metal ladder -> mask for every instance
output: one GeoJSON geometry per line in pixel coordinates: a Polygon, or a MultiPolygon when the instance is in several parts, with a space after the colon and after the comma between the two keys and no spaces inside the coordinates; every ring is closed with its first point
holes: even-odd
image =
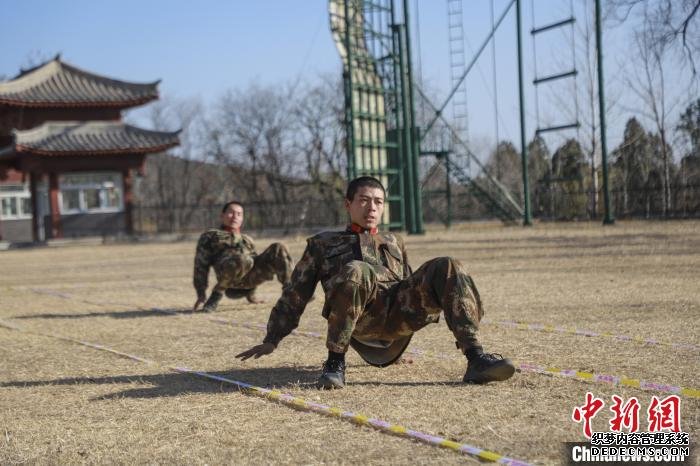
{"type": "MultiPolygon", "coordinates": [[[[449,52],[450,74],[452,88],[456,87],[465,71],[466,63],[462,0],[447,0],[448,20],[448,36],[449,52]]],[[[462,140],[469,143],[469,135],[468,105],[466,85],[463,81],[457,89],[451,101],[453,122],[455,129],[462,140]]],[[[469,173],[471,168],[468,157],[465,161],[465,168],[469,173]]]]}
{"type": "Polygon", "coordinates": [[[454,179],[462,185],[468,188],[470,193],[483,205],[489,209],[494,215],[506,224],[516,225],[523,215],[523,210],[512,198],[507,192],[506,188],[494,178],[490,176],[476,178],[472,178],[463,168],[456,164],[451,159],[447,158],[443,161],[449,168],[450,174],[454,179]]]}
{"type": "Polygon", "coordinates": [[[532,37],[533,45],[533,55],[535,75],[533,82],[535,89],[535,100],[537,124],[536,133],[538,135],[547,132],[552,132],[580,128],[580,123],[578,120],[578,100],[576,92],[576,79],[578,72],[576,67],[574,39],[575,35],[574,27],[575,23],[575,19],[572,5],[569,17],[552,23],[541,26],[534,26],[534,0],[532,4],[533,27],[530,32],[532,37]],[[574,101],[576,108],[576,117],[574,122],[563,122],[543,127],[540,126],[539,109],[539,96],[538,87],[542,85],[550,84],[556,81],[566,80],[567,79],[574,79],[574,101]],[[537,72],[537,62],[536,41],[537,37],[544,33],[548,33],[566,27],[571,27],[572,49],[572,68],[544,76],[539,76],[537,72]]]}

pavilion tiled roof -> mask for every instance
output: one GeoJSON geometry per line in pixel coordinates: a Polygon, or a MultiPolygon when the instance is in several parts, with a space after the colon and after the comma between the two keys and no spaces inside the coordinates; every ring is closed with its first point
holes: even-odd
{"type": "Polygon", "coordinates": [[[64,62],[58,57],[34,68],[22,71],[16,78],[0,83],[0,104],[30,107],[71,107],[76,106],[87,107],[119,107],[124,108],[143,104],[158,98],[158,81],[150,83],[134,83],[117,80],[85,71],[64,62]]]}
{"type": "Polygon", "coordinates": [[[13,130],[14,144],[0,151],[0,156],[11,156],[26,153],[55,156],[68,155],[87,155],[139,153],[143,154],[163,151],[179,144],[178,132],[166,132],[147,130],[132,126],[122,122],[106,121],[91,121],[89,122],[47,122],[38,127],[25,131],[13,130]]]}

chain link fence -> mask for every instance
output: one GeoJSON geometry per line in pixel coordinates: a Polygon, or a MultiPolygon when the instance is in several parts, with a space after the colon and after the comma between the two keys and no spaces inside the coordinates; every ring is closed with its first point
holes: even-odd
{"type": "MultiPolygon", "coordinates": [[[[244,226],[246,231],[286,234],[301,231],[331,227],[344,224],[346,220],[346,214],[341,201],[334,203],[310,199],[286,204],[270,202],[246,202],[244,226]]],[[[220,223],[221,204],[207,204],[205,205],[159,206],[149,205],[135,205],[133,209],[133,218],[134,234],[141,235],[173,233],[179,234],[200,233],[208,228],[217,227],[220,223]]]]}
{"type": "MultiPolygon", "coordinates": [[[[662,188],[626,189],[612,189],[610,203],[613,216],[619,219],[627,219],[700,218],[700,183],[672,186],[667,207],[664,208],[664,193],[662,188]]],[[[550,185],[549,187],[537,187],[531,198],[532,217],[545,221],[601,220],[604,212],[603,192],[580,189],[569,189],[563,186],[550,185]]],[[[496,218],[467,190],[453,189],[449,210],[445,192],[423,192],[423,214],[426,223],[437,223],[460,222],[478,220],[490,220],[496,218]]]]}

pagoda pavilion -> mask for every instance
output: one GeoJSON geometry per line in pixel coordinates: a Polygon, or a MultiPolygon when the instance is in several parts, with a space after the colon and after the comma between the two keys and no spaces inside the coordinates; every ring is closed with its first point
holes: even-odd
{"type": "Polygon", "coordinates": [[[23,70],[13,79],[0,83],[0,241],[39,241],[48,239],[80,236],[129,234],[133,232],[132,197],[134,173],[142,174],[146,154],[162,152],[179,144],[178,132],[151,131],[126,124],[122,121],[121,111],[158,99],[158,81],[150,83],[136,83],[120,81],[83,70],[66,63],[58,57],[31,69],[23,70]]]}

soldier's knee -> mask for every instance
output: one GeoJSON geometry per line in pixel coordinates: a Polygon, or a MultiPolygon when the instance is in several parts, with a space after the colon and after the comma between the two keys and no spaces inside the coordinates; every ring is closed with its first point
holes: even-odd
{"type": "Polygon", "coordinates": [[[451,256],[445,256],[447,257],[443,257],[442,259],[454,265],[460,266],[461,268],[461,262],[457,259],[451,256]]]}
{"type": "Polygon", "coordinates": [[[453,266],[457,264],[460,264],[458,260],[450,256],[446,256],[442,257],[437,257],[431,260],[436,266],[443,266],[441,267],[449,266],[453,266]]]}
{"type": "Polygon", "coordinates": [[[463,272],[464,270],[462,265],[460,261],[453,257],[448,256],[434,258],[430,261],[433,269],[442,273],[451,275],[455,272],[463,272]]]}
{"type": "Polygon", "coordinates": [[[269,247],[269,251],[275,256],[279,256],[286,257],[289,255],[288,251],[285,245],[281,243],[277,242],[276,243],[272,243],[269,247]]]}
{"type": "Polygon", "coordinates": [[[285,245],[281,243],[277,242],[271,244],[275,251],[286,252],[287,252],[287,249],[285,245]]]}

